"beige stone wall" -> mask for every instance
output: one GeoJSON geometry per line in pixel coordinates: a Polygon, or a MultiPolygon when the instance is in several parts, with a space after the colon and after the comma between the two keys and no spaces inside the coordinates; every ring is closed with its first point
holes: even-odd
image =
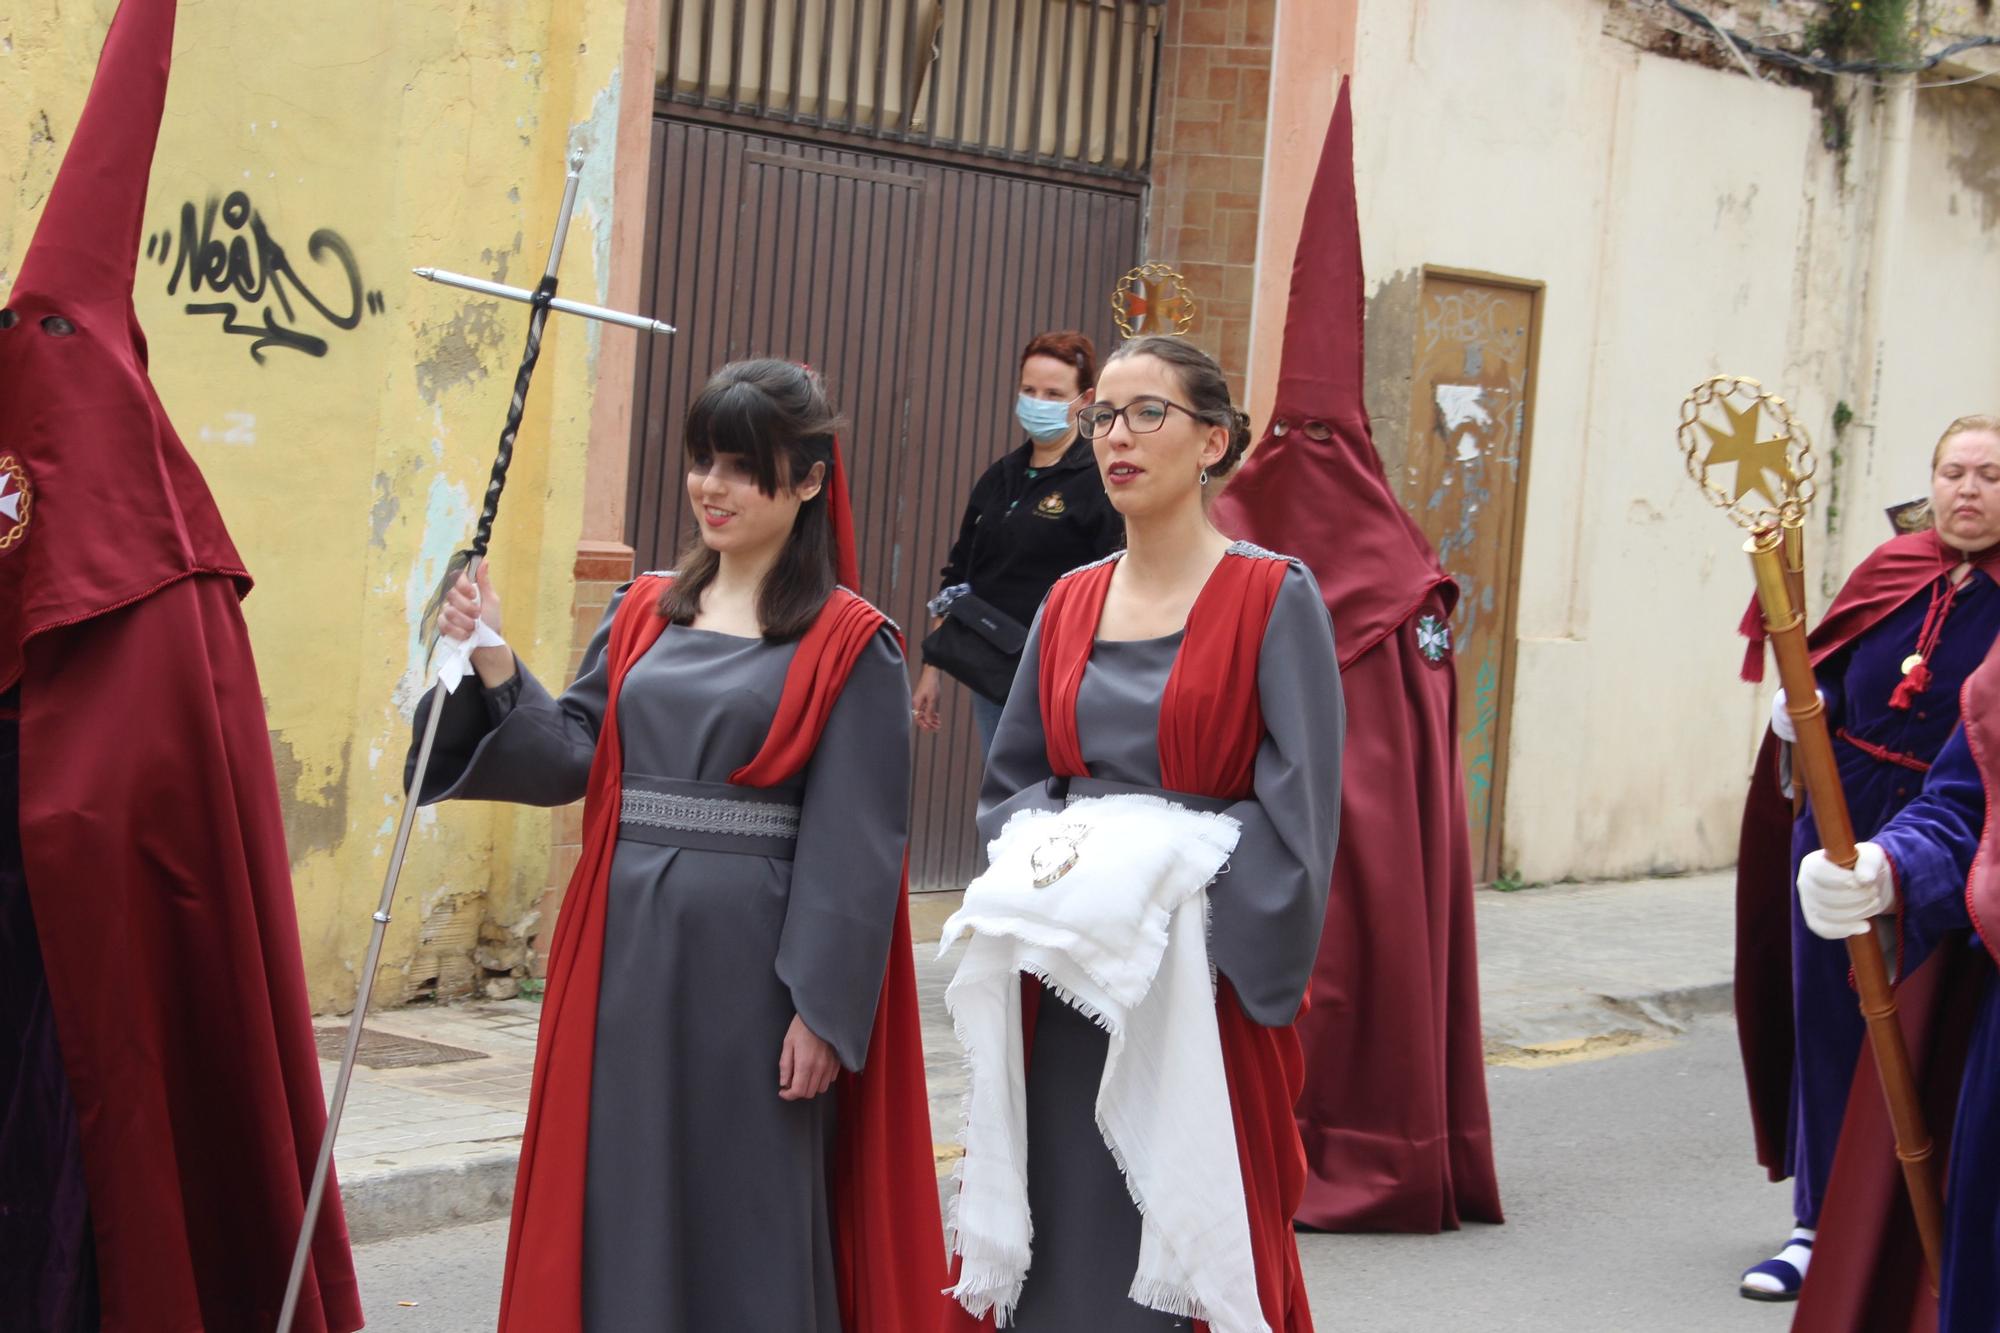
{"type": "MultiPolygon", "coordinates": [[[[1840,485],[1815,514],[1816,608],[1852,564],[1889,533],[1881,506],[1923,492],[1931,441],[1953,415],[2000,406],[2000,81],[1918,93],[1903,186],[1882,177],[1886,101],[1871,87],[1843,93],[1850,140],[1840,153],[1828,149],[1828,101],[1793,83],[1754,81],[1718,52],[1659,40],[1642,4],[1598,0],[1360,0],[1354,65],[1362,226],[1370,286],[1371,409],[1391,467],[1407,461],[1410,347],[1425,264],[1546,282],[1523,557],[1505,861],[1530,881],[1716,866],[1732,859],[1744,779],[1767,710],[1762,696],[1735,680],[1742,647],[1733,630],[1751,589],[1737,534],[1691,490],[1673,440],[1679,401],[1701,378],[1723,371],[1756,375],[1788,394],[1840,485]],[[1837,434],[1831,424],[1840,402],[1866,414],[1837,434]]],[[[1309,181],[1274,175],[1264,186],[1270,210],[1309,181]]]]}

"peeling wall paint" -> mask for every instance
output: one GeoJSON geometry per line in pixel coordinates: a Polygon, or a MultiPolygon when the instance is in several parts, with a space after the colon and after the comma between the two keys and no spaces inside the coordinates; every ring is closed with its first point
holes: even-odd
{"type": "MultiPolygon", "coordinates": [[[[520,282],[541,267],[571,145],[588,150],[587,181],[562,272],[565,287],[597,301],[607,289],[607,236],[617,207],[611,165],[627,0],[540,0],[498,7],[475,0],[365,0],[288,10],[283,23],[256,21],[244,0],[181,4],[173,73],[148,204],[136,297],[160,394],[206,476],[258,586],[246,604],[277,759],[312,1003],[322,1011],[350,1006],[400,795],[409,711],[422,676],[417,620],[450,552],[468,541],[513,380],[527,309],[421,283],[409,269],[427,264],[520,282]]],[[[531,925],[549,863],[548,813],[472,804],[420,817],[385,958],[383,1003],[483,978],[471,950],[531,925]]],[[[581,522],[584,454],[595,394],[593,339],[552,319],[491,556],[506,599],[508,637],[530,664],[559,679],[570,648],[572,564],[581,522]]],[[[0,82],[11,108],[0,128],[0,292],[10,284],[70,135],[117,0],[0,0],[0,82]]]]}
{"type": "MultiPolygon", "coordinates": [[[[1922,491],[1931,443],[1953,415],[2000,409],[2000,87],[1991,82],[1919,93],[1905,213],[1888,284],[1879,418],[1836,437],[1830,420],[1876,368],[1854,336],[1868,256],[1883,121],[1869,89],[1854,97],[1845,160],[1825,147],[1822,109],[1803,87],[1750,80],[1729,61],[1654,50],[1660,7],[1649,0],[1434,0],[1414,6],[1398,0],[1284,1],[1301,24],[1353,21],[1357,180],[1367,276],[1365,395],[1385,465],[1405,502],[1421,509],[1409,459],[1434,422],[1409,420],[1425,265],[1545,282],[1520,580],[1512,718],[1503,859],[1528,880],[1626,875],[1726,864],[1767,699],[1737,683],[1737,622],[1750,589],[1738,537],[1690,488],[1673,438],[1681,398],[1701,379],[1721,371],[1754,375],[1783,388],[1827,460],[1837,444],[1851,453],[1832,533],[1825,503],[1814,516],[1815,593],[1890,531],[1881,507],[1922,491]]],[[[1303,79],[1273,88],[1272,121],[1305,128],[1315,160],[1332,89],[1303,79]]],[[[1265,216],[1296,215],[1313,180],[1304,149],[1273,137],[1290,168],[1266,175],[1265,216]]],[[[1808,5],[1716,5],[1723,22],[1785,26],[1808,5]]],[[[1259,348],[1284,316],[1282,300],[1259,304],[1259,348]]],[[[1263,254],[1274,281],[1290,253],[1263,254]]],[[[2000,18],[1964,19],[2000,32],[2000,18]]]]}

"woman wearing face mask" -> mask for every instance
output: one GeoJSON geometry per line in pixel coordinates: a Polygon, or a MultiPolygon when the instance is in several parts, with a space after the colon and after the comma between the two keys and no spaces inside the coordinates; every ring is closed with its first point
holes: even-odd
{"type": "MultiPolygon", "coordinates": [[[[1893,537],[1857,567],[1809,640],[1856,838],[1869,839],[1922,791],[1926,773],[1959,720],[1960,689],[2000,632],[2000,416],[1967,416],[1952,422],[1933,451],[1930,530],[1893,537]]],[[[1781,747],[1796,737],[1782,690],[1774,703],[1770,732],[1745,809],[1738,875],[1737,1010],[1760,1159],[1774,1180],[1792,1176],[1795,1229],[1776,1255],[1743,1273],[1740,1292],[1750,1300],[1796,1300],[1807,1274],[1866,1029],[1851,988],[1846,948],[1809,931],[1791,889],[1801,860],[1821,846],[1810,804],[1797,815],[1781,785],[1781,747]]]]}
{"type": "Polygon", "coordinates": [[[614,598],[569,690],[553,698],[499,639],[499,601],[482,566],[476,588],[462,577],[439,614],[443,635],[474,647],[476,677],[449,696],[422,800],[483,799],[551,806],[586,798],[583,854],[558,918],[515,1203],[499,1327],[524,1333],[667,1329],[778,1329],[838,1333],[932,1329],[942,1309],[939,1229],[903,883],[909,785],[907,675],[896,629],[845,585],[856,581],[834,417],[817,376],[785,361],[759,360],[725,366],[692,404],[686,423],[687,493],[700,533],[672,572],[643,575],[614,598]]]}
{"type": "Polygon", "coordinates": [[[956,618],[973,628],[949,627],[944,638],[932,637],[912,701],[917,725],[933,733],[942,727],[940,662],[953,638],[970,658],[949,663],[951,672],[966,680],[983,748],[989,748],[1005,697],[1012,657],[1017,655],[1019,637],[1052,584],[1061,574],[1116,550],[1123,540],[1123,523],[1107,498],[1088,443],[1078,437],[1075,414],[1092,399],[1097,365],[1093,342],[1079,331],[1043,332],[1028,343],[1021,356],[1015,415],[1028,440],[989,467],[975,483],[942,575],[939,594],[929,603],[935,633],[958,604],[956,618]],[[979,635],[998,623],[998,646],[979,635]]]}
{"type": "MultiPolygon", "coordinates": [[[[968,1125],[966,1176],[957,1214],[958,1297],[970,1312],[1007,1310],[1021,1333],[1090,1328],[1095,1333],[1163,1333],[1191,1328],[1190,1312],[1219,1330],[1266,1326],[1274,1333],[1309,1333],[1311,1322],[1291,1224],[1305,1185],[1305,1162],[1292,1110],[1303,1080],[1303,1055],[1294,1028],[1315,959],[1337,841],[1344,712],[1332,626],[1314,577],[1297,561],[1224,537],[1208,520],[1207,503],[1249,446],[1249,430],[1215,361],[1184,340],[1151,336],[1126,343],[1112,356],[1081,423],[1126,529],[1127,549],[1058,580],[1038,614],[989,757],[978,819],[983,837],[997,838],[1011,819],[1104,795],[1226,816],[1238,829],[1226,869],[1207,885],[1207,967],[1196,967],[1198,1002],[1174,1013],[1167,1048],[1220,1050],[1225,1078],[1188,1078],[1188,1067],[1166,1072],[1132,1120],[1164,1134],[1190,1119],[1189,1105],[1220,1098],[1219,1137],[1172,1161],[1166,1176],[1220,1183],[1194,1233],[1175,1234],[1159,1209],[1146,1211],[1146,1245],[1136,1196],[1162,1173],[1125,1146],[1114,1159],[1096,1110],[1107,1067],[1107,1032],[1054,989],[1030,984],[1021,1007],[1025,1084],[1005,1100],[1021,1108],[1032,1257],[975,1230],[981,1219],[1019,1216],[1022,1204],[1003,1188],[997,1209],[968,1125]],[[1215,1284],[1225,1262],[1238,1280],[1215,1284]]],[[[1114,880],[1126,876],[1117,847],[1085,837],[1076,855],[1114,880]]]]}

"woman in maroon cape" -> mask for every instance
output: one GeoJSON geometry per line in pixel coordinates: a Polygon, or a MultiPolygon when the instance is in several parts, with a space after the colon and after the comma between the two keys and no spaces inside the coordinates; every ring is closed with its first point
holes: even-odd
{"type": "MultiPolygon", "coordinates": [[[[520,1333],[781,1329],[803,1333],[931,1333],[944,1314],[944,1269],[904,892],[911,712],[900,638],[883,616],[835,580],[854,582],[852,535],[831,412],[816,375],[779,360],[725,366],[697,399],[687,418],[688,492],[701,534],[672,575],[644,575],[614,600],[571,689],[555,699],[491,636],[471,656],[482,687],[449,696],[424,796],[558,804],[586,797],[584,849],[558,919],[510,1238],[499,1326],[520,1333]]],[[[444,633],[463,640],[481,620],[497,637],[499,604],[483,575],[477,592],[462,579],[440,615],[444,633]]]]}
{"type": "MultiPolygon", "coordinates": [[[[2000,632],[2000,503],[1968,504],[1960,491],[2000,465],[2000,418],[1971,416],[1953,421],[1935,447],[1931,475],[1933,528],[1887,541],[1857,567],[1809,642],[1834,738],[1835,755],[1856,837],[1869,838],[1913,798],[1959,717],[1958,691],[2000,632]]],[[[1780,745],[1791,727],[1781,694],[1746,804],[1739,846],[1736,979],[1738,1023],[1759,1157],[1773,1179],[1793,1178],[1793,1232],[1777,1254],[1744,1272],[1740,1289],[1748,1299],[1795,1300],[1809,1264],[1864,1035],[1844,948],[1809,931],[1790,891],[1799,862],[1820,843],[1811,808],[1794,817],[1780,780],[1780,745]]],[[[1762,674],[1761,642],[1754,637],[1745,674],[1762,674]]]]}
{"type": "MultiPolygon", "coordinates": [[[[82,118],[0,317],[0,1325],[14,1333],[100,1328],[107,1333],[265,1333],[276,1324],[325,1116],[268,723],[240,602],[251,582],[206,485],[149,383],[147,345],[131,299],[148,178],[166,94],[175,17],[174,0],[125,0],[112,24],[82,118]]],[[[362,1321],[338,1195],[319,1212],[296,1333],[346,1333],[362,1321]]]]}
{"type": "Polygon", "coordinates": [[[1350,706],[1340,844],[1309,1009],[1299,1023],[1307,1074],[1297,1113],[1310,1170],[1298,1222],[1324,1230],[1424,1232],[1502,1218],[1490,1133],[1479,1006],[1471,861],[1449,624],[1459,589],[1388,485],[1363,402],[1363,279],[1353,171],[1353,125],[1349,91],[1344,83],[1300,235],[1271,428],[1213,509],[1222,531],[1294,553],[1316,574],[1340,644],[1340,682],[1350,706]]]}
{"type": "MultiPolygon", "coordinates": [[[[1290,1221],[1305,1180],[1293,1111],[1303,1070],[1294,1022],[1305,999],[1337,835],[1343,714],[1330,623],[1310,574],[1293,560],[1226,539],[1207,522],[1204,499],[1241,456],[1249,435],[1214,361],[1178,339],[1146,338],[1122,346],[1105,365],[1097,400],[1079,418],[1128,533],[1127,552],[1064,577],[1043,604],[997,733],[982,793],[980,827],[989,838],[1019,809],[1057,809],[1069,798],[1135,789],[1232,816],[1243,828],[1227,872],[1210,889],[1210,959],[1218,974],[1216,1008],[1264,1322],[1276,1333],[1307,1333],[1312,1324],[1290,1221]]],[[[1189,1320],[1140,1305],[1131,1298],[1142,1220],[1093,1116],[1107,1040],[1090,1019],[1033,985],[1024,1014],[1028,1191],[1035,1249],[1011,1328],[1127,1333],[1188,1327],[1189,1320]]]]}

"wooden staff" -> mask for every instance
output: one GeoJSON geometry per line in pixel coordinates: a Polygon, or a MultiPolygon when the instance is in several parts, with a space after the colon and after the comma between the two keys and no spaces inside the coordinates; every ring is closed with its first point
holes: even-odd
{"type": "MultiPolygon", "coordinates": [[[[1781,527],[1783,559],[1790,608],[1802,626],[1808,617],[1808,604],[1806,598],[1803,510],[1788,514],[1781,527]]],[[[1805,809],[1806,787],[1795,775],[1792,784],[1793,813],[1795,820],[1805,809]]]]}
{"type": "MultiPolygon", "coordinates": [[[[1806,644],[1802,615],[1792,600],[1783,532],[1768,528],[1756,532],[1744,547],[1752,562],[1767,631],[1798,737],[1794,747],[1796,773],[1810,797],[1823,850],[1836,865],[1851,869],[1858,860],[1852,826],[1806,644]]],[[[1934,1169],[1932,1140],[1925,1125],[1881,949],[1873,932],[1846,940],[1871,1047],[1894,1128],[1896,1146],[1934,1292],[1937,1287],[1942,1245],[1941,1205],[1934,1169]]]]}

